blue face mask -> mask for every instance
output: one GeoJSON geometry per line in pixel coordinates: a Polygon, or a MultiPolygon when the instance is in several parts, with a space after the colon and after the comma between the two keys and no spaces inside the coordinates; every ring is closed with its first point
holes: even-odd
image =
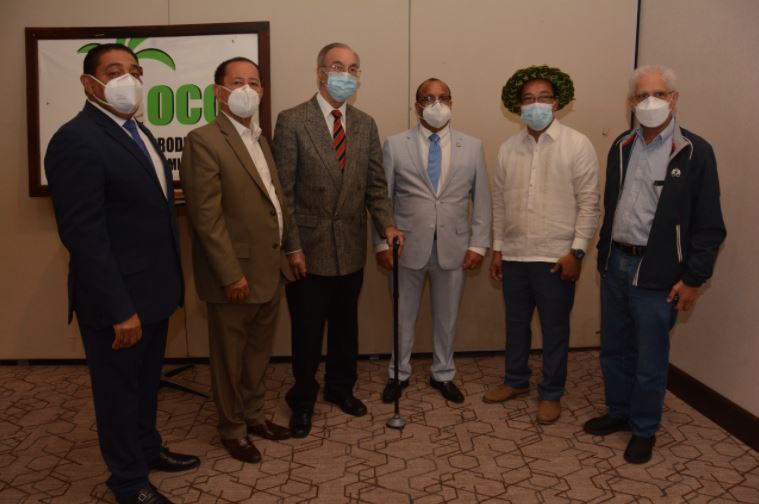
{"type": "Polygon", "coordinates": [[[553,118],[553,104],[534,103],[532,104],[521,107],[521,118],[532,131],[541,131],[547,127],[551,122],[553,118]]]}
{"type": "Polygon", "coordinates": [[[326,88],[331,97],[338,102],[344,102],[353,95],[357,87],[357,81],[356,77],[347,72],[329,72],[327,81],[326,88]]]}

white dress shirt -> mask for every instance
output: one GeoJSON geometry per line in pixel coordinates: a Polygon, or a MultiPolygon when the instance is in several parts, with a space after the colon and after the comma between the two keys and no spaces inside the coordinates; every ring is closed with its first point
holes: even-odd
{"type": "Polygon", "coordinates": [[[322,96],[320,92],[317,92],[317,101],[322,113],[324,116],[326,124],[330,134],[330,138],[332,138],[335,119],[332,113],[333,110],[340,110],[342,115],[341,118],[342,127],[346,136],[348,135],[346,112],[347,106],[345,101],[338,109],[336,109],[322,96]]]}
{"type": "Polygon", "coordinates": [[[279,233],[280,243],[282,243],[283,233],[283,215],[280,203],[277,197],[275,188],[273,184],[269,167],[259,142],[261,132],[261,128],[251,119],[251,124],[252,128],[248,128],[224,112],[223,112],[234,126],[241,138],[249,153],[259,175],[265,186],[267,193],[275,208],[279,227],[279,233]]]}
{"type": "Polygon", "coordinates": [[[595,232],[599,214],[598,162],[595,150],[587,137],[555,120],[536,142],[526,128],[504,142],[499,149],[493,191],[493,251],[501,251],[503,260],[530,262],[554,262],[574,248],[586,251],[595,232]]]}
{"type": "MultiPolygon", "coordinates": [[[[138,126],[137,131],[148,151],[157,177],[165,197],[167,197],[168,185],[164,169],[163,161],[150,140],[138,126]]],[[[97,107],[117,124],[128,135],[130,140],[136,143],[130,132],[124,126],[127,120],[117,116],[108,110],[104,108],[96,101],[88,99],[90,103],[97,107]]],[[[132,117],[129,121],[135,121],[132,117]]]]}

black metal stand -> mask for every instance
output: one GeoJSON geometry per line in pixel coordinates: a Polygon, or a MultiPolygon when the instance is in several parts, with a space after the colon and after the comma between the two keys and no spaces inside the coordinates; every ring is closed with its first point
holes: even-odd
{"type": "Polygon", "coordinates": [[[185,364],[164,373],[159,383],[159,387],[166,387],[202,397],[206,399],[210,399],[210,396],[206,394],[186,386],[175,383],[167,379],[172,377],[189,369],[194,368],[194,364],[185,364]]]}
{"type": "MultiPolygon", "coordinates": [[[[396,384],[400,390],[399,371],[399,354],[398,307],[399,297],[398,274],[398,256],[400,240],[396,236],[393,241],[393,325],[394,347],[394,379],[396,384]]],[[[405,420],[400,416],[400,394],[398,394],[395,400],[395,415],[387,421],[386,425],[391,428],[396,429],[403,429],[406,424],[405,420]]]]}

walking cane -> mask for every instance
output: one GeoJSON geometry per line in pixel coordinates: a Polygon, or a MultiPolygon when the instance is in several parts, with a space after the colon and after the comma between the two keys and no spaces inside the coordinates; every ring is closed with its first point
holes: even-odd
{"type": "MultiPolygon", "coordinates": [[[[399,376],[399,344],[398,321],[398,304],[399,298],[398,273],[398,254],[400,241],[398,237],[393,238],[393,306],[393,326],[394,348],[394,379],[396,384],[400,387],[399,376]]],[[[387,421],[387,426],[394,429],[403,429],[406,423],[404,419],[400,416],[400,393],[395,398],[395,415],[387,421]]]]}

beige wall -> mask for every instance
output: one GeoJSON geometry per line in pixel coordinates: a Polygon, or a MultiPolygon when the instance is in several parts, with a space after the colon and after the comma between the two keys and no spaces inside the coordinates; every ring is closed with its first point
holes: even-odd
{"type": "MultiPolygon", "coordinates": [[[[447,81],[454,91],[454,126],[484,140],[491,174],[499,144],[520,128],[516,117],[504,111],[499,99],[501,87],[514,70],[524,65],[545,63],[563,68],[573,76],[578,100],[560,114],[561,121],[588,134],[603,161],[611,139],[626,126],[623,98],[627,74],[633,65],[635,0],[587,0],[570,2],[481,0],[474,2],[415,0],[358,1],[234,0],[134,1],[119,9],[103,8],[104,2],[88,1],[25,0],[3,2],[0,7],[1,39],[5,51],[6,75],[17,76],[4,83],[1,144],[5,169],[0,172],[0,220],[7,245],[1,252],[3,287],[0,316],[7,324],[0,345],[0,358],[62,358],[82,356],[76,328],[65,326],[65,279],[67,255],[57,238],[50,201],[27,197],[23,27],[28,26],[68,26],[172,24],[268,20],[271,24],[271,80],[272,114],[310,98],[315,89],[315,53],[324,44],[338,39],[350,43],[360,53],[364,72],[355,104],[375,117],[383,137],[414,125],[410,105],[417,83],[432,74],[447,81]]],[[[499,289],[483,271],[470,275],[463,301],[457,350],[493,350],[503,348],[503,312],[499,289]]],[[[386,277],[369,259],[361,302],[361,353],[389,352],[391,345],[391,307],[386,277]]],[[[205,310],[193,292],[192,277],[188,275],[187,305],[172,320],[169,356],[206,355],[205,310]]],[[[598,276],[594,270],[594,249],[585,262],[585,272],[579,284],[573,318],[573,346],[598,345],[598,276]]],[[[430,350],[428,300],[424,299],[416,351],[430,350]]],[[[288,318],[284,305],[274,353],[289,354],[288,318]]],[[[180,209],[185,270],[190,273],[186,219],[180,209]]]]}
{"type": "Polygon", "coordinates": [[[644,0],[642,9],[640,63],[663,63],[674,68],[679,78],[678,116],[683,126],[704,137],[714,148],[718,163],[724,216],[728,230],[727,239],[718,259],[714,277],[706,286],[693,312],[680,320],[673,334],[671,360],[673,364],[754,414],[759,416],[759,403],[757,363],[759,356],[759,309],[759,262],[759,242],[756,219],[759,214],[759,173],[755,148],[759,132],[759,101],[756,94],[759,89],[759,32],[755,29],[759,15],[759,2],[752,0],[671,0],[667,2],[644,0]]]}

